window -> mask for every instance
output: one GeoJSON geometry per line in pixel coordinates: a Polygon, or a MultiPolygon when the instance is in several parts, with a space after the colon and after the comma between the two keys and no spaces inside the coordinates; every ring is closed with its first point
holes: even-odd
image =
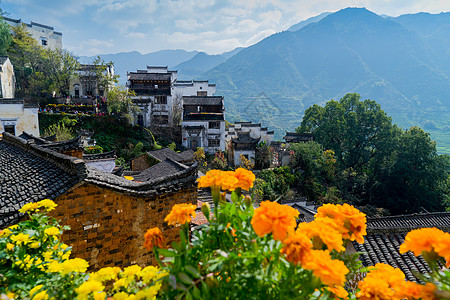
{"type": "Polygon", "coordinates": [[[166,115],[158,115],[154,116],[154,125],[157,126],[164,125],[168,125],[169,121],[168,120],[168,116],[166,115]]]}
{"type": "Polygon", "coordinates": [[[45,46],[47,45],[47,40],[42,39],[44,40],[42,40],[42,45],[45,46]]]}
{"type": "Polygon", "coordinates": [[[212,129],[220,129],[220,122],[216,121],[210,121],[209,124],[209,128],[212,129]]]}
{"type": "Polygon", "coordinates": [[[4,131],[9,133],[13,135],[15,135],[15,126],[13,125],[5,125],[4,127],[4,131]]]}
{"type": "Polygon", "coordinates": [[[208,139],[208,147],[220,147],[220,140],[218,139],[208,139]]]}
{"type": "Polygon", "coordinates": [[[155,96],[155,104],[167,104],[167,96],[155,96]]]}
{"type": "Polygon", "coordinates": [[[207,91],[197,91],[197,96],[207,96],[207,91]]]}

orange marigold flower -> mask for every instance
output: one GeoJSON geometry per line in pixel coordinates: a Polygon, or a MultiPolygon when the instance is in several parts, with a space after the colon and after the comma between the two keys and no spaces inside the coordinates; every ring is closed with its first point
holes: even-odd
{"type": "Polygon", "coordinates": [[[294,233],[289,236],[283,241],[284,247],[279,251],[286,255],[286,259],[290,262],[296,264],[302,263],[304,257],[310,253],[312,246],[311,240],[302,232],[297,229],[294,233]]]}
{"type": "Polygon", "coordinates": [[[338,260],[332,260],[329,250],[311,250],[310,255],[306,256],[302,265],[305,269],[312,270],[314,275],[320,279],[323,284],[331,286],[340,286],[344,285],[345,281],[345,277],[349,270],[342,261],[338,260]]]}
{"type": "Polygon", "coordinates": [[[212,187],[220,187],[221,185],[221,176],[223,172],[220,170],[210,170],[203,176],[198,179],[198,186],[199,188],[212,187]]]}
{"type": "Polygon", "coordinates": [[[355,295],[361,300],[366,300],[375,299],[386,300],[390,299],[397,300],[403,299],[402,290],[403,292],[405,281],[405,276],[401,270],[386,264],[379,263],[369,269],[370,271],[363,280],[359,282],[358,287],[361,290],[355,295]]]}
{"type": "Polygon", "coordinates": [[[250,171],[243,168],[239,168],[234,171],[234,175],[238,180],[238,182],[236,188],[240,188],[244,190],[248,190],[253,187],[253,182],[255,181],[255,177],[254,173],[250,171]]]}
{"type": "Polygon", "coordinates": [[[414,253],[414,255],[419,256],[424,252],[435,253],[447,259],[450,255],[450,251],[447,246],[450,246],[450,242],[448,241],[450,234],[444,232],[436,228],[422,228],[420,229],[412,230],[406,235],[404,243],[400,247],[400,253],[402,254],[410,251],[414,253]]]}
{"type": "Polygon", "coordinates": [[[362,244],[364,241],[364,235],[366,235],[366,215],[358,210],[353,206],[345,203],[344,205],[325,204],[318,208],[318,212],[315,216],[316,219],[321,218],[330,218],[335,220],[338,229],[341,233],[344,239],[348,239],[352,241],[356,240],[357,242],[362,244]]]}
{"type": "Polygon", "coordinates": [[[149,252],[154,246],[160,248],[164,247],[164,237],[161,231],[158,227],[148,229],[144,236],[145,238],[144,246],[149,252]]]}
{"type": "Polygon", "coordinates": [[[415,300],[417,299],[428,300],[432,300],[437,299],[434,293],[436,289],[435,285],[431,283],[427,283],[426,285],[423,285],[413,282],[408,281],[403,283],[402,289],[399,293],[401,299],[415,300]]]}
{"type": "Polygon", "coordinates": [[[314,249],[322,250],[324,245],[326,246],[328,250],[345,251],[343,244],[342,236],[336,228],[335,224],[332,219],[326,218],[320,218],[308,223],[300,223],[297,230],[301,230],[305,234],[313,241],[314,249]]]}
{"type": "Polygon", "coordinates": [[[450,233],[444,233],[441,238],[439,242],[435,246],[435,251],[442,257],[446,259],[446,263],[447,267],[450,267],[450,233]]]}
{"type": "Polygon", "coordinates": [[[330,291],[334,296],[334,299],[348,299],[348,293],[345,289],[345,288],[341,286],[337,286],[335,287],[326,287],[326,289],[330,291]]]}
{"type": "Polygon", "coordinates": [[[238,184],[238,179],[234,176],[234,172],[230,171],[226,171],[228,172],[222,172],[220,180],[221,182],[221,188],[224,190],[234,191],[238,184]]]}
{"type": "Polygon", "coordinates": [[[182,225],[186,223],[187,222],[191,222],[191,218],[195,218],[196,214],[195,209],[196,209],[196,205],[182,203],[184,204],[177,204],[173,206],[171,212],[166,217],[164,220],[170,225],[174,225],[178,224],[182,225]]]}
{"type": "Polygon", "coordinates": [[[293,233],[297,224],[295,218],[299,215],[298,211],[291,207],[286,205],[282,205],[275,202],[267,201],[262,201],[259,208],[255,209],[251,222],[253,228],[256,234],[261,237],[267,234],[272,233],[275,240],[283,241],[287,236],[289,234],[293,233]]]}

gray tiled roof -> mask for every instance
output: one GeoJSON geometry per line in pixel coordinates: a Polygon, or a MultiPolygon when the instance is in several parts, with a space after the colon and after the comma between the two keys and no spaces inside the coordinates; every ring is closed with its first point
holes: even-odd
{"type": "Polygon", "coordinates": [[[86,160],[94,160],[105,159],[116,158],[116,150],[112,150],[112,151],[100,153],[92,154],[83,154],[83,159],[86,160]]]}
{"type": "Polygon", "coordinates": [[[181,153],[177,153],[171,149],[169,148],[163,148],[161,149],[147,152],[148,155],[160,161],[161,162],[165,160],[168,158],[177,162],[181,162],[182,163],[184,162],[193,160],[193,152],[192,150],[188,150],[181,153]]]}
{"type": "Polygon", "coordinates": [[[127,79],[132,80],[153,80],[170,81],[172,75],[169,73],[139,73],[132,72],[128,73],[129,78],[127,79]]]}
{"type": "Polygon", "coordinates": [[[8,56],[0,56],[0,65],[3,65],[6,61],[8,58],[8,56]]]}
{"type": "Polygon", "coordinates": [[[183,101],[183,105],[222,105],[223,103],[223,97],[221,96],[184,96],[182,97],[183,101]]]}
{"type": "Polygon", "coordinates": [[[431,227],[435,227],[448,232],[450,229],[450,212],[444,212],[440,213],[434,213],[394,216],[375,218],[368,218],[367,223],[367,235],[364,240],[364,244],[353,243],[355,250],[364,253],[359,256],[364,266],[371,266],[377,263],[385,263],[402,270],[408,280],[413,281],[419,281],[414,275],[414,272],[426,273],[431,270],[425,261],[421,256],[417,257],[412,253],[408,252],[404,254],[399,254],[399,247],[404,241],[406,233],[414,229],[431,227]]]}
{"type": "Polygon", "coordinates": [[[86,166],[83,160],[58,153],[52,150],[35,144],[34,141],[28,141],[4,132],[3,139],[0,143],[0,228],[16,222],[21,218],[17,210],[26,203],[38,201],[45,198],[54,199],[78,183],[85,182],[124,193],[146,197],[175,191],[185,187],[193,187],[197,178],[197,163],[170,174],[160,176],[141,183],[129,181],[121,177],[86,166]]]}
{"type": "MultiPolygon", "coordinates": [[[[81,180],[77,175],[66,171],[59,165],[42,157],[29,152],[21,147],[6,142],[8,134],[4,133],[4,140],[0,142],[0,228],[15,222],[19,217],[17,210],[26,203],[39,201],[46,198],[53,199],[67,191],[68,189],[81,180]]],[[[77,159],[73,158],[69,162],[75,163],[77,159]]]]}
{"type": "Polygon", "coordinates": [[[176,173],[187,169],[187,167],[171,159],[167,158],[165,160],[158,163],[143,171],[138,175],[134,175],[134,181],[143,182],[162,177],[169,176],[176,173]]]}

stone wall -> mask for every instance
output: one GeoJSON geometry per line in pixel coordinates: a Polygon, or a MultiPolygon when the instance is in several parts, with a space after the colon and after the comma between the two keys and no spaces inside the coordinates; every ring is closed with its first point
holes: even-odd
{"type": "Polygon", "coordinates": [[[164,219],[174,204],[185,203],[196,203],[197,191],[195,187],[182,189],[175,193],[165,194],[149,198],[127,195],[86,183],[82,183],[55,199],[58,206],[51,214],[64,225],[68,225],[72,228],[64,233],[62,239],[65,243],[73,247],[72,257],[78,257],[88,260],[90,265],[90,270],[96,270],[103,267],[110,266],[124,267],[134,264],[144,266],[155,262],[152,253],[143,249],[144,235],[148,228],[159,227],[168,241],[173,241],[179,238],[178,228],[168,226],[164,219]]]}
{"type": "Polygon", "coordinates": [[[151,165],[150,166],[150,161],[148,155],[145,153],[131,160],[131,167],[132,171],[142,171],[148,169],[151,165]]]}

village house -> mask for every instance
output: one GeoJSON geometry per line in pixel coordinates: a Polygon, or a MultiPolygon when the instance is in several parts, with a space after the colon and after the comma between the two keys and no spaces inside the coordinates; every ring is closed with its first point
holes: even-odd
{"type": "Polygon", "coordinates": [[[177,76],[177,71],[168,70],[167,66],[160,67],[158,66],[147,66],[147,70],[137,70],[137,72],[127,72],[127,88],[136,94],[132,98],[134,103],[139,107],[140,111],[136,113],[135,120],[135,124],[144,127],[170,127],[174,126],[174,114],[181,114],[182,108],[182,96],[212,96],[215,92],[215,84],[212,84],[207,81],[178,81],[177,76]]]}
{"type": "Polygon", "coordinates": [[[14,69],[12,64],[8,56],[0,56],[0,98],[14,98],[15,94],[15,80],[14,69]]]}
{"type": "MultiPolygon", "coordinates": [[[[114,77],[114,68],[113,64],[106,65],[103,69],[99,70],[100,66],[87,64],[82,64],[76,72],[78,76],[71,80],[70,87],[70,96],[74,98],[81,98],[88,99],[99,97],[106,97],[109,87],[104,85],[109,84],[106,82],[102,82],[102,78],[99,78],[100,72],[104,78],[110,78],[114,77]]],[[[92,99],[91,102],[86,102],[86,104],[93,104],[92,99]]],[[[76,100],[79,102],[81,100],[76,100]]]]}
{"type": "Polygon", "coordinates": [[[189,149],[195,150],[199,147],[203,147],[206,153],[212,154],[219,150],[224,152],[225,148],[225,131],[224,108],[224,100],[222,96],[183,96],[182,144],[183,146],[189,149]]]}
{"type": "Polygon", "coordinates": [[[25,103],[25,101],[21,99],[5,99],[0,98],[0,134],[7,132],[13,135],[20,135],[25,131],[31,133],[36,136],[39,136],[39,130],[38,111],[39,107],[37,103],[25,103]]]}
{"type": "Polygon", "coordinates": [[[137,70],[137,72],[127,72],[127,88],[136,94],[132,97],[133,101],[140,109],[135,118],[136,125],[147,127],[171,127],[173,124],[172,115],[173,99],[172,86],[177,78],[177,71],[171,71],[166,67],[147,66],[147,70],[137,70]]]}
{"type": "Polygon", "coordinates": [[[62,49],[62,32],[56,32],[53,27],[41,24],[34,22],[30,22],[29,24],[24,22],[20,19],[15,19],[3,16],[5,22],[11,26],[15,27],[20,26],[26,26],[26,28],[31,35],[37,42],[37,43],[45,48],[54,49],[62,49]]]}
{"type": "Polygon", "coordinates": [[[256,147],[259,143],[264,142],[270,145],[273,140],[274,135],[274,131],[268,131],[268,127],[261,127],[261,123],[254,124],[251,122],[235,122],[235,125],[230,125],[225,134],[226,148],[228,155],[228,162],[233,166],[238,166],[241,162],[241,155],[253,162],[255,161],[256,147]]]}
{"type": "Polygon", "coordinates": [[[27,140],[5,133],[0,143],[0,177],[4,180],[0,181],[0,228],[4,228],[20,221],[24,216],[17,211],[25,204],[48,198],[53,200],[59,205],[50,215],[71,228],[62,235],[62,241],[73,247],[73,255],[90,261],[90,271],[109,266],[118,266],[123,267],[133,264],[145,265],[152,262],[152,254],[143,249],[144,235],[148,228],[157,227],[162,229],[169,242],[178,239],[178,229],[168,225],[164,220],[174,204],[185,203],[197,203],[197,190],[195,182],[197,178],[197,164],[188,167],[179,164],[177,169],[164,174],[153,172],[140,182],[133,181],[90,167],[81,159],[65,155],[36,144],[34,140],[27,140]]]}
{"type": "Polygon", "coordinates": [[[162,149],[150,151],[136,157],[131,160],[131,167],[132,171],[143,171],[155,165],[168,159],[175,162],[190,166],[190,165],[194,164],[194,153],[192,150],[188,150],[178,153],[169,148],[162,148],[162,149]]]}

